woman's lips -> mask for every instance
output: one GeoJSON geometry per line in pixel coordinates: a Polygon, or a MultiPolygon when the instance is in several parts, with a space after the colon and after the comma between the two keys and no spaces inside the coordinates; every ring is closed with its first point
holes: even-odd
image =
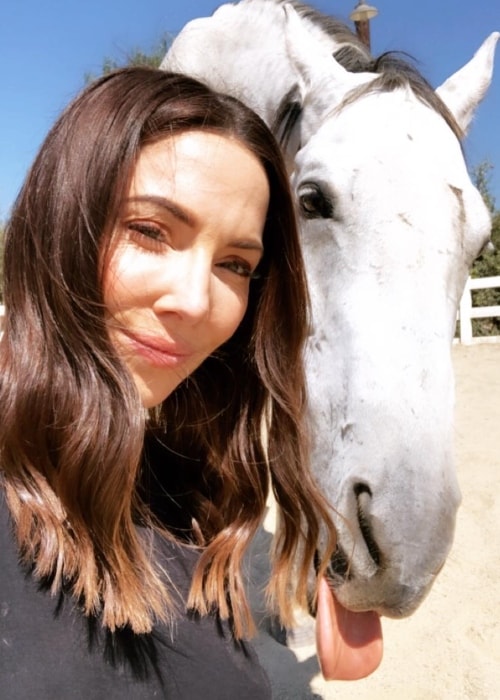
{"type": "Polygon", "coordinates": [[[194,353],[192,349],[187,347],[186,345],[166,340],[157,336],[134,334],[123,330],[121,331],[127,340],[127,344],[135,355],[137,354],[144,358],[151,364],[158,367],[178,367],[186,362],[194,353]]]}

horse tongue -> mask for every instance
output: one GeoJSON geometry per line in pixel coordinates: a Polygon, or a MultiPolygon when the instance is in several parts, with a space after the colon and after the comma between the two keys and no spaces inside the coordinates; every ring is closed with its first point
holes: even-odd
{"type": "Polygon", "coordinates": [[[383,649],[382,627],[379,616],[373,611],[357,613],[348,610],[341,605],[333,594],[324,578],[319,582],[318,595],[318,603],[316,619],[316,641],[318,656],[323,676],[328,680],[356,680],[371,674],[379,665],[382,659],[383,649]]]}

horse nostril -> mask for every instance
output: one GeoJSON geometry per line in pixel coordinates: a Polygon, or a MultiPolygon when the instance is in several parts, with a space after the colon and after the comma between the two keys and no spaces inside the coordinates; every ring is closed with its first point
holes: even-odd
{"type": "Polygon", "coordinates": [[[327,573],[332,580],[337,581],[345,581],[351,578],[349,571],[349,560],[342,548],[339,545],[331,558],[328,566],[327,573]]]}
{"type": "Polygon", "coordinates": [[[360,530],[366,545],[369,554],[376,566],[380,567],[382,563],[382,555],[373,535],[370,523],[369,508],[372,497],[372,493],[370,487],[363,483],[356,483],[353,488],[357,503],[357,517],[360,530]]]}

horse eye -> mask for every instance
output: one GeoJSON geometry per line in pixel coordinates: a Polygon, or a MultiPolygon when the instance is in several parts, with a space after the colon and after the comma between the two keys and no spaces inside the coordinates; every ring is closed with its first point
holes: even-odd
{"type": "Polygon", "coordinates": [[[305,183],[299,188],[298,195],[299,206],[301,214],[306,218],[312,219],[317,218],[332,218],[334,212],[332,202],[322,191],[320,186],[314,183],[305,183]]]}

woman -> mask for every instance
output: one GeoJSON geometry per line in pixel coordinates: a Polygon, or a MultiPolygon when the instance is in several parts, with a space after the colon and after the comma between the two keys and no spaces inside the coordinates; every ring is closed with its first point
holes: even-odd
{"type": "Polygon", "coordinates": [[[307,328],[305,281],[286,176],[277,147],[263,123],[235,100],[218,95],[191,79],[135,67],[108,75],[87,88],[62,114],[45,141],[16,202],[6,233],[4,273],[6,316],[0,350],[0,446],[2,527],[0,590],[6,614],[2,622],[3,649],[0,670],[3,697],[267,698],[269,685],[244,637],[253,630],[241,573],[242,558],[262,518],[270,484],[278,501],[279,523],[268,596],[285,624],[291,622],[293,604],[306,604],[308,578],[322,528],[327,534],[318,571],[323,572],[335,540],[327,509],[307,470],[301,425],[305,399],[301,355],[307,328]]]}

